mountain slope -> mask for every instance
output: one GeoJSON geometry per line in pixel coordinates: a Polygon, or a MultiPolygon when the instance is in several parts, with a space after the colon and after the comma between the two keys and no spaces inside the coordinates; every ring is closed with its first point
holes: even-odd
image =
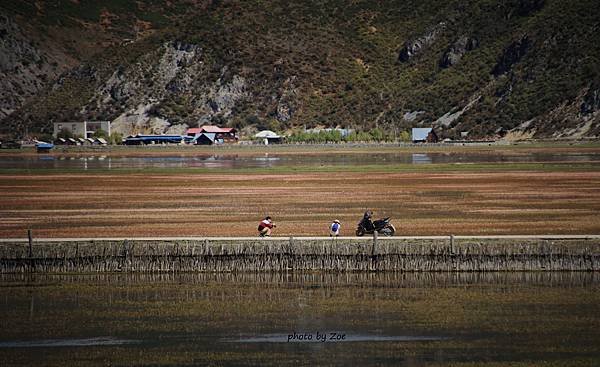
{"type": "MultiPolygon", "coordinates": [[[[599,6],[597,1],[520,0],[424,1],[314,1],[262,1],[189,3],[179,7],[170,7],[168,2],[152,1],[140,2],[120,20],[122,31],[109,33],[116,40],[95,52],[77,56],[82,63],[59,76],[2,121],[2,127],[10,132],[49,131],[52,121],[79,119],[110,119],[122,133],[175,131],[205,123],[214,123],[243,128],[249,126],[282,130],[296,127],[341,126],[365,129],[376,127],[398,131],[414,126],[436,124],[444,136],[457,137],[467,131],[470,137],[510,136],[561,137],[597,136],[599,132],[600,51],[599,6]],[[168,9],[148,32],[131,37],[122,35],[149,10],[163,6],[168,9]]],[[[87,21],[92,29],[103,21],[92,10],[87,21]]],[[[99,7],[95,11],[105,15],[107,10],[99,7]]]]}

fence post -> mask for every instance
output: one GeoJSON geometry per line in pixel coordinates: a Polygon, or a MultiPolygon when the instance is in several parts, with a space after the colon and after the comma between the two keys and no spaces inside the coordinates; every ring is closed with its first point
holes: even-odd
{"type": "Polygon", "coordinates": [[[32,244],[33,243],[32,236],[32,230],[30,229],[28,229],[28,234],[29,252],[29,258],[31,258],[33,257],[33,253],[32,244]]]}
{"type": "Polygon", "coordinates": [[[375,254],[377,243],[378,235],[378,231],[375,230],[373,233],[373,243],[372,247],[371,256],[374,256],[375,254]]]}
{"type": "Polygon", "coordinates": [[[33,249],[32,244],[33,246],[32,230],[30,229],[28,229],[28,241],[29,247],[28,251],[29,263],[29,271],[35,271],[35,265],[33,257],[33,249]]]}
{"type": "Polygon", "coordinates": [[[450,253],[453,254],[454,254],[454,235],[450,235],[450,253]]]}

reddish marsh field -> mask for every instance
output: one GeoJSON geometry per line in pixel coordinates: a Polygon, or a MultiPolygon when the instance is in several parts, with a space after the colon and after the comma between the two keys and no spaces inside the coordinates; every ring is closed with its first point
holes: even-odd
{"type": "Polygon", "coordinates": [[[538,234],[600,234],[600,173],[597,169],[539,170],[510,169],[397,171],[390,169],[380,171],[370,168],[363,172],[359,170],[325,172],[314,170],[305,172],[231,171],[220,173],[184,171],[144,173],[125,171],[121,172],[69,173],[3,173],[0,177],[0,238],[24,237],[28,228],[38,237],[228,236],[255,236],[258,221],[266,215],[272,216],[277,226],[273,235],[280,236],[327,235],[328,224],[334,219],[342,221],[342,235],[353,235],[356,224],[366,209],[374,210],[376,217],[391,216],[399,235],[451,235],[538,234]]]}

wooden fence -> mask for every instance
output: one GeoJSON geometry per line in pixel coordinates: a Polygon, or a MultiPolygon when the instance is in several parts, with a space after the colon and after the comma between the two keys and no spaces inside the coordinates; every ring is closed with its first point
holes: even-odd
{"type": "Polygon", "coordinates": [[[600,271],[600,238],[533,239],[529,238],[453,238],[449,237],[429,238],[271,238],[139,239],[131,240],[121,239],[17,241],[3,240],[0,244],[0,273],[93,273],[116,272],[251,272],[328,271],[468,272],[502,271],[600,271]]]}

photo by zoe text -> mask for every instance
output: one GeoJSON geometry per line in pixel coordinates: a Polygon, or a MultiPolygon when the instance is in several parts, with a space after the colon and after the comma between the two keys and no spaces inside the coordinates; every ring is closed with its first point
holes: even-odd
{"type": "Polygon", "coordinates": [[[309,332],[294,332],[287,335],[287,342],[335,342],[346,341],[346,334],[339,332],[315,332],[317,333],[309,332]]]}

